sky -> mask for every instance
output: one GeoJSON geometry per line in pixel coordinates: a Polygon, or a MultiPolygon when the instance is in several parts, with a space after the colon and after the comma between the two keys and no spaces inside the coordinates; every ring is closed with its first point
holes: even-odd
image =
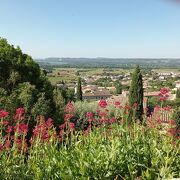
{"type": "Polygon", "coordinates": [[[6,38],[10,44],[19,45],[24,52],[30,55],[34,58],[57,57],[101,57],[124,58],[180,58],[180,0],[0,0],[0,37],[6,38]]]}

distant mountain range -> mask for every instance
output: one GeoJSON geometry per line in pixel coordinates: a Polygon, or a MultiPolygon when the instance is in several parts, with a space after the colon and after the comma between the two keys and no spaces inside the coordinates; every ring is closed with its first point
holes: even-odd
{"type": "Polygon", "coordinates": [[[144,67],[150,68],[169,67],[173,67],[180,68],[180,58],[178,59],[169,58],[165,59],[165,58],[158,59],[138,58],[105,58],[101,57],[95,58],[82,58],[84,57],[76,58],[68,58],[48,57],[50,58],[40,59],[35,59],[36,62],[40,64],[40,66],[45,67],[43,66],[60,67],[88,67],[86,68],[95,67],[114,67],[121,68],[119,67],[126,68],[130,68],[136,64],[138,64],[144,67]]]}

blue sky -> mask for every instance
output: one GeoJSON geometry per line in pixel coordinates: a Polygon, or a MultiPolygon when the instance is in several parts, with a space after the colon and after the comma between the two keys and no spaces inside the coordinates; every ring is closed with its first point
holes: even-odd
{"type": "Polygon", "coordinates": [[[20,46],[24,52],[30,54],[33,58],[56,57],[125,57],[136,58],[140,57],[151,58],[171,57],[173,58],[180,57],[180,3],[176,3],[172,0],[0,0],[0,36],[5,38],[12,44],[20,46]]]}

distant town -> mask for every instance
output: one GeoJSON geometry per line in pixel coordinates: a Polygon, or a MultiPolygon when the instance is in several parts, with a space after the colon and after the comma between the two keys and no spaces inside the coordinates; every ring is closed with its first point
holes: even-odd
{"type": "MultiPolygon", "coordinates": [[[[56,68],[52,70],[47,70],[47,75],[52,84],[60,88],[67,88],[72,90],[76,95],[77,81],[77,76],[80,76],[82,80],[82,95],[84,100],[91,101],[96,101],[102,99],[106,99],[109,101],[114,101],[118,100],[125,103],[128,99],[129,88],[131,83],[131,74],[132,70],[112,68],[56,68]],[[117,84],[120,84],[121,87],[117,87],[117,84]],[[117,88],[120,88],[120,91],[118,92],[117,88]]],[[[159,69],[142,69],[144,93],[145,101],[153,99],[157,99],[159,92],[160,87],[167,87],[170,92],[168,100],[171,101],[176,99],[176,92],[180,87],[180,69],[166,69],[163,68],[159,69]]]]}

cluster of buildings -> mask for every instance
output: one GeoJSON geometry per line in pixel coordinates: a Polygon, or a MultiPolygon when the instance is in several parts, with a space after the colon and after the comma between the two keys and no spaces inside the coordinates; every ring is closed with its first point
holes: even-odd
{"type": "MultiPolygon", "coordinates": [[[[116,82],[120,81],[123,86],[130,86],[131,82],[131,76],[130,72],[126,72],[128,73],[117,74],[111,75],[113,74],[106,75],[100,74],[89,76],[91,75],[82,77],[83,83],[82,84],[83,99],[88,100],[112,99],[118,98],[125,99],[128,97],[128,91],[124,91],[120,94],[116,96],[113,95],[116,90],[116,88],[113,84],[116,80],[116,82]],[[107,87],[100,87],[97,85],[93,85],[96,80],[103,79],[104,78],[108,78],[108,79],[112,85],[113,86],[107,87]]],[[[143,77],[144,96],[147,97],[155,97],[159,95],[159,91],[151,91],[150,89],[152,88],[149,82],[158,81],[165,81],[169,78],[180,78],[180,71],[178,74],[178,71],[174,72],[163,72],[151,71],[151,73],[144,74],[143,77]]],[[[64,76],[68,76],[72,75],[70,71],[66,70],[56,74],[57,77],[64,76]]],[[[74,89],[76,94],[76,81],[71,81],[73,82],[69,82],[66,84],[68,88],[74,89]]],[[[171,89],[172,91],[174,90],[175,91],[180,88],[180,80],[178,81],[174,81],[175,85],[175,89],[171,89]]],[[[171,100],[175,99],[175,94],[171,94],[169,98],[171,100]]],[[[49,71],[49,76],[53,76],[54,75],[50,72],[49,71]]],[[[60,87],[63,85],[59,83],[59,84],[56,85],[60,87]]]]}

